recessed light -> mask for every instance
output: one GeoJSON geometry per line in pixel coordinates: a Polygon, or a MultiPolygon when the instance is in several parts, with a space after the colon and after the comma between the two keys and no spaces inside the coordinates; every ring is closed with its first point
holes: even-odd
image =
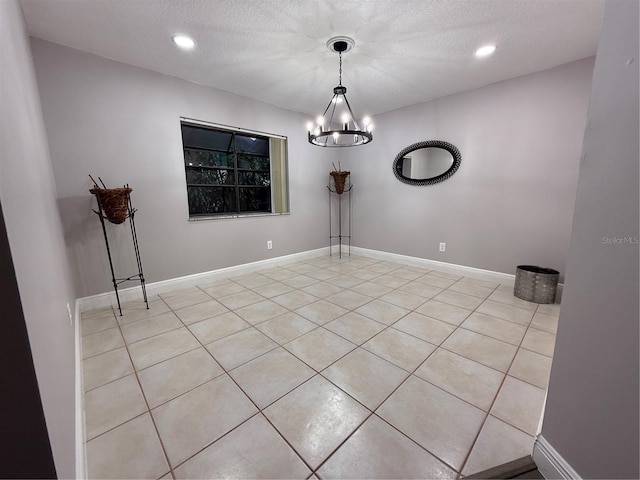
{"type": "Polygon", "coordinates": [[[478,57],[485,57],[490,55],[494,53],[497,47],[496,45],[486,45],[481,47],[476,50],[475,55],[478,57]]]}
{"type": "Polygon", "coordinates": [[[175,44],[181,48],[186,49],[190,49],[194,48],[195,44],[194,40],[189,37],[182,35],[175,35],[171,37],[173,38],[172,39],[175,44]]]}

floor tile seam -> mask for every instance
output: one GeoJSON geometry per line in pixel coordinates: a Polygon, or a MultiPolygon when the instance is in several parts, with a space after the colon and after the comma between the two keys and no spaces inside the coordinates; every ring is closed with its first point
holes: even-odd
{"type": "Polygon", "coordinates": [[[530,324],[533,318],[529,319],[527,323],[526,324],[517,322],[509,319],[498,317],[498,316],[483,312],[478,310],[482,305],[482,304],[472,311],[472,314],[475,313],[491,317],[495,319],[506,321],[510,323],[522,326],[528,327],[530,324]]]}
{"type": "MultiPolygon", "coordinates": [[[[82,333],[83,327],[82,328],[82,323],[80,323],[80,337],[81,339],[88,336],[92,335],[96,333],[100,333],[111,328],[116,328],[111,326],[107,326],[104,328],[100,328],[102,329],[98,330],[88,333],[82,333]]],[[[117,321],[115,321],[116,323],[117,325],[117,321]]]]}
{"type": "MultiPolygon", "coordinates": [[[[488,419],[491,415],[490,414],[490,409],[489,412],[482,412],[486,414],[485,415],[479,429],[476,433],[469,449],[467,453],[464,458],[459,471],[460,475],[461,475],[472,453],[485,426],[488,419]]],[[[497,392],[494,398],[494,402],[497,396],[497,392]]],[[[501,387],[497,390],[499,391],[501,387]]]]}
{"type": "MultiPolygon", "coordinates": [[[[376,319],[369,316],[365,313],[361,313],[356,311],[362,307],[362,306],[354,310],[353,311],[353,312],[363,316],[366,318],[377,322],[388,327],[396,323],[404,318],[414,311],[415,310],[410,310],[405,313],[400,317],[392,322],[393,323],[388,324],[376,319]]],[[[399,307],[395,305],[389,304],[390,305],[395,306],[399,308],[403,308],[405,310],[409,310],[403,307],[399,307]]],[[[374,301],[376,300],[380,300],[378,299],[374,299],[374,301]]],[[[373,302],[368,302],[371,303],[373,302]]]]}
{"type": "MultiPolygon", "coordinates": [[[[314,327],[310,330],[306,331],[303,333],[283,343],[272,337],[267,333],[257,328],[255,325],[254,328],[258,329],[261,333],[279,345],[279,346],[284,348],[284,345],[294,341],[305,335],[314,331],[323,326],[318,324],[303,317],[301,318],[314,324],[314,327]]],[[[263,322],[259,325],[266,323],[271,320],[268,320],[267,322],[263,322]]],[[[278,317],[273,317],[276,318],[278,317]]],[[[331,332],[334,333],[336,332],[331,332]]]]}
{"type": "MultiPolygon", "coordinates": [[[[431,298],[431,299],[415,309],[416,311],[427,303],[435,301],[436,302],[441,303],[445,305],[453,306],[462,310],[464,310],[469,312],[460,323],[461,323],[468,318],[471,314],[475,312],[475,309],[471,310],[467,308],[461,307],[444,302],[443,301],[435,300],[435,298],[431,298]]],[[[430,316],[430,315],[422,313],[423,315],[430,316]]],[[[422,312],[418,312],[416,313],[420,313],[422,312]]]]}
{"type": "Polygon", "coordinates": [[[200,347],[198,346],[187,350],[179,352],[180,353],[170,355],[170,356],[143,367],[139,368],[132,361],[135,372],[140,372],[152,367],[156,366],[167,361],[175,358],[184,354],[197,350],[200,347]]]}
{"type": "MultiPolygon", "coordinates": [[[[503,340],[500,338],[495,337],[487,333],[481,332],[468,327],[468,326],[464,327],[464,322],[462,322],[458,328],[460,328],[469,332],[476,333],[485,337],[488,337],[518,348],[520,348],[518,346],[522,340],[522,339],[518,340],[518,343],[514,343],[503,340]]],[[[521,337],[524,338],[524,332],[521,337]]]]}
{"type": "MultiPolygon", "coordinates": [[[[530,315],[529,321],[530,323],[532,319],[535,314],[534,311],[530,310],[523,309],[515,306],[487,298],[478,308],[480,308],[480,306],[484,305],[485,302],[489,301],[500,304],[502,306],[511,308],[519,310],[519,311],[530,315]]],[[[477,312],[479,313],[483,313],[486,315],[492,316],[496,318],[502,318],[491,314],[482,312],[477,312]]],[[[505,318],[502,319],[514,322],[513,321],[505,318]]]]}
{"type": "Polygon", "coordinates": [[[109,348],[108,350],[102,351],[99,353],[85,357],[82,358],[82,363],[86,360],[94,358],[103,354],[112,352],[118,349],[122,348],[127,344],[123,344],[123,345],[116,346],[113,348],[109,348]]]}
{"type": "Polygon", "coordinates": [[[412,438],[406,433],[395,426],[379,414],[379,413],[375,412],[372,415],[379,419],[399,433],[404,437],[409,440],[434,458],[457,474],[461,474],[462,468],[459,471],[447,462],[412,438]]]}
{"type": "MultiPolygon", "coordinates": [[[[414,338],[421,340],[437,347],[439,347],[450,337],[457,328],[454,328],[451,333],[447,334],[447,335],[440,343],[436,344],[430,341],[425,339],[418,336],[413,333],[405,331],[395,326],[398,322],[397,322],[392,325],[389,326],[389,328],[392,328],[398,331],[408,335],[414,338]]],[[[446,325],[450,325],[452,324],[448,324],[446,325]]]]}
{"type": "Polygon", "coordinates": [[[214,377],[204,381],[203,382],[184,391],[179,394],[165,400],[152,407],[149,403],[150,412],[157,409],[162,406],[163,406],[172,401],[187,394],[208,383],[212,382],[217,379],[218,379],[226,374],[226,371],[218,374],[214,377]]]}
{"type": "MultiPolygon", "coordinates": [[[[456,328],[457,329],[455,330],[460,329],[480,335],[484,337],[491,338],[491,339],[499,341],[508,345],[515,346],[513,347],[519,348],[520,342],[521,344],[522,339],[517,342],[519,343],[512,343],[495,337],[491,335],[486,333],[473,330],[468,327],[463,326],[463,323],[456,328]]],[[[523,339],[525,334],[523,334],[522,337],[523,339]]],[[[526,329],[525,332],[526,334],[526,329]]]]}
{"type": "Polygon", "coordinates": [[[339,451],[346,442],[374,415],[373,411],[367,408],[367,414],[363,420],[358,425],[354,427],[352,431],[324,458],[315,469],[312,469],[312,475],[316,475],[320,480],[322,480],[322,476],[319,475],[318,472],[331,458],[335,453],[339,451]]]}
{"type": "MultiPolygon", "coordinates": [[[[101,437],[102,437],[118,428],[123,426],[132,421],[138,419],[146,414],[150,414],[150,411],[144,411],[137,414],[132,417],[125,420],[121,422],[114,426],[110,427],[106,430],[90,438],[87,437],[85,441],[85,448],[91,442],[101,437]]],[[[88,457],[88,452],[87,455],[88,457]]]]}
{"type": "Polygon", "coordinates": [[[531,382],[518,377],[508,372],[507,371],[507,376],[519,381],[528,385],[544,391],[546,394],[547,388],[541,387],[532,383],[531,382]]]}
{"type": "MultiPolygon", "coordinates": [[[[131,372],[125,374],[101,384],[93,387],[89,389],[84,390],[83,395],[87,395],[86,394],[95,390],[98,388],[111,384],[126,377],[135,373],[135,368],[131,363],[131,368],[132,368],[131,372]]],[[[83,376],[84,374],[84,363],[83,365],[83,376]]]]}
{"type": "MultiPolygon", "coordinates": [[[[238,315],[232,311],[228,311],[228,312],[201,320],[200,321],[187,324],[183,322],[183,325],[189,330],[191,334],[197,337],[195,333],[191,329],[190,327],[198,324],[205,321],[214,319],[219,316],[225,315],[228,313],[233,313],[235,315],[248,325],[242,329],[232,333],[219,338],[220,339],[224,338],[238,332],[246,329],[253,325],[243,318],[238,315]]],[[[213,340],[210,342],[206,342],[207,344],[218,340],[213,340]]]]}
{"type": "Polygon", "coordinates": [[[519,347],[518,351],[521,349],[525,350],[529,352],[536,353],[545,357],[553,360],[553,355],[548,355],[544,353],[542,353],[538,351],[533,350],[533,349],[522,346],[520,347],[519,347]]]}
{"type": "MultiPolygon", "coordinates": [[[[364,348],[364,343],[362,344],[357,346],[357,348],[349,352],[349,354],[354,353],[357,349],[361,349],[367,353],[369,353],[373,355],[387,363],[395,367],[401,369],[405,374],[406,372],[409,376],[411,374],[412,370],[408,370],[398,365],[374,352],[364,348]]],[[[322,372],[323,372],[327,369],[323,369],[322,372]]],[[[327,380],[329,380],[328,377],[327,380]]],[[[383,332],[378,332],[381,333],[383,332]]],[[[373,338],[376,336],[372,337],[373,338]]]]}
{"type": "MultiPolygon", "coordinates": [[[[475,311],[476,307],[472,309],[468,307],[455,303],[449,300],[436,298],[441,295],[444,291],[429,299],[436,301],[460,308],[467,310],[475,311]]],[[[459,292],[452,292],[454,293],[458,293],[462,295],[466,295],[459,292]]],[[[477,297],[472,297],[477,299],[479,298],[477,297]]]]}
{"type": "MultiPolygon", "coordinates": [[[[439,347],[448,352],[462,357],[468,360],[472,361],[485,367],[489,368],[498,372],[504,375],[506,375],[508,370],[503,372],[494,367],[487,365],[476,360],[466,355],[459,352],[457,352],[443,345],[444,343],[439,346],[439,347]]],[[[517,347],[516,350],[513,356],[514,359],[517,353],[517,347]]]]}
{"type": "Polygon", "coordinates": [[[170,313],[172,314],[177,318],[178,318],[176,314],[172,311],[171,310],[167,310],[157,314],[143,318],[138,319],[128,322],[124,323],[122,322],[118,322],[118,326],[125,327],[131,325],[135,325],[141,322],[146,321],[152,320],[160,316],[165,315],[170,313]]]}
{"type": "Polygon", "coordinates": [[[553,335],[556,336],[557,336],[557,328],[556,330],[541,328],[543,327],[533,325],[533,320],[532,323],[529,325],[534,328],[553,335]]]}
{"type": "Polygon", "coordinates": [[[116,321],[116,325],[97,332],[86,334],[88,335],[81,335],[81,340],[90,336],[94,335],[101,334],[109,330],[113,330],[114,329],[119,328],[119,325],[116,321]]]}
{"type": "Polygon", "coordinates": [[[262,410],[258,414],[262,416],[269,424],[273,429],[287,445],[294,453],[303,463],[311,473],[306,479],[314,475],[314,470],[304,458],[301,454],[289,441],[280,430],[276,427],[262,410]]]}
{"type": "Polygon", "coordinates": [[[535,440],[538,434],[533,434],[524,430],[518,426],[514,425],[507,420],[496,415],[496,414],[489,412],[488,416],[500,421],[526,435],[529,437],[531,437],[535,440]]]}
{"type": "Polygon", "coordinates": [[[480,429],[477,434],[465,459],[461,467],[460,472],[462,472],[476,444],[480,434],[486,423],[487,419],[491,416],[497,418],[507,424],[521,431],[524,431],[509,422],[494,415],[492,415],[492,411],[506,381],[509,376],[508,372],[510,371],[512,367],[518,352],[521,347],[522,342],[524,339],[524,335],[519,346],[510,363],[504,374],[503,378],[489,407],[486,416],[480,429]]]}
{"type": "Polygon", "coordinates": [[[129,347],[126,343],[123,332],[122,333],[122,328],[119,324],[120,333],[123,338],[123,341],[125,341],[125,348],[130,362],[134,369],[134,373],[136,381],[146,407],[146,413],[148,413],[153,425],[154,430],[160,443],[163,454],[166,464],[168,468],[168,472],[171,472],[171,464],[167,453],[166,448],[162,439],[155,420],[152,414],[148,400],[143,388],[134,362],[130,352],[129,347]]]}
{"type": "Polygon", "coordinates": [[[126,343],[126,339],[124,339],[124,334],[122,331],[122,326],[120,326],[121,335],[123,336],[123,340],[125,340],[125,346],[127,354],[132,365],[133,366],[135,378],[141,393],[151,420],[163,453],[169,472],[173,476],[171,465],[166,448],[161,436],[154,417],[151,411],[150,405],[148,399],[141,382],[139,376],[138,371],[132,357],[130,352],[129,347],[126,343]]]}
{"type": "Polygon", "coordinates": [[[387,330],[388,329],[390,328],[399,332],[426,343],[437,348],[439,348],[442,343],[453,333],[453,331],[445,337],[445,338],[440,344],[436,344],[428,340],[426,340],[411,333],[407,332],[404,331],[394,326],[395,324],[396,323],[393,324],[388,326],[387,330]]]}
{"type": "MultiPolygon", "coordinates": [[[[368,340],[359,346],[364,350],[389,363],[410,374],[411,374],[412,370],[409,370],[401,366],[394,363],[390,360],[373,351],[366,348],[365,345],[370,342],[368,340]]],[[[434,352],[431,352],[425,359],[421,361],[419,365],[420,365],[434,352]]],[[[372,340],[379,335],[382,331],[370,338],[369,340],[372,340]]],[[[428,343],[430,342],[425,342],[428,343]]]]}
{"type": "MultiPolygon", "coordinates": [[[[341,317],[337,318],[321,326],[326,330],[338,336],[343,339],[355,344],[359,347],[384,331],[388,328],[388,326],[376,321],[377,324],[384,325],[383,331],[381,330],[361,343],[357,343],[340,333],[335,332],[331,330],[325,326],[335,321],[340,319],[341,317]]],[[[368,319],[374,321],[376,320],[368,319]]],[[[344,316],[348,314],[342,315],[344,316]]]]}
{"type": "Polygon", "coordinates": [[[197,451],[190,455],[179,463],[174,466],[170,465],[172,475],[174,479],[176,478],[174,474],[174,470],[178,469],[198,455],[210,447],[217,442],[221,440],[255,417],[261,414],[261,411],[256,411],[247,418],[215,439],[206,443],[203,447],[198,449],[197,451]]]}
{"type": "MultiPolygon", "coordinates": [[[[510,370],[514,362],[518,352],[524,339],[524,334],[513,356],[509,365],[503,373],[503,376],[499,386],[489,406],[484,419],[480,428],[477,433],[465,458],[460,468],[460,474],[463,470],[466,465],[482,431],[487,420],[491,414],[492,410],[495,405],[497,399],[507,379],[509,370],[510,370]]],[[[510,425],[507,421],[506,423],[510,425]]]]}
{"type": "MultiPolygon", "coordinates": [[[[154,338],[164,334],[170,333],[180,329],[186,326],[185,324],[181,322],[181,325],[178,326],[169,330],[154,334],[150,335],[150,336],[139,339],[132,342],[128,342],[124,334],[123,332],[123,338],[127,346],[132,345],[134,345],[140,342],[154,338]]],[[[190,330],[189,331],[191,334],[190,330]]]]}
{"type": "MultiPolygon", "coordinates": [[[[417,375],[416,372],[438,349],[436,348],[395,388],[389,394],[373,411],[375,415],[393,427],[393,426],[377,413],[382,406],[399,390],[401,386],[405,384],[410,378],[414,376],[419,380],[424,381],[432,385],[442,391],[450,395],[455,396],[441,388],[428,382],[417,375]]],[[[459,471],[454,467],[424,447],[414,440],[406,433],[394,427],[397,430],[405,436],[413,441],[439,461],[453,470],[454,472],[459,473],[462,471],[462,466],[459,471]]],[[[482,410],[469,403],[464,400],[460,399],[461,400],[475,408],[482,410]]]]}
{"type": "MultiPolygon", "coordinates": [[[[490,293],[486,295],[482,295],[466,292],[455,290],[451,288],[457,284],[453,284],[453,285],[444,288],[444,290],[451,290],[452,292],[465,294],[479,299],[482,299],[483,302],[487,300],[489,296],[493,294],[495,290],[494,290],[490,293]]],[[[444,287],[439,287],[442,288],[444,287]]]]}
{"type": "MultiPolygon", "coordinates": [[[[324,367],[322,369],[318,370],[314,367],[306,362],[292,351],[286,348],[286,344],[280,346],[283,348],[297,359],[304,363],[307,366],[316,372],[316,374],[319,374],[343,358],[354,350],[359,347],[359,346],[348,340],[347,340],[355,346],[353,348],[341,356],[324,367]]],[[[319,328],[323,328],[320,325],[319,328]]],[[[330,330],[329,332],[333,334],[330,330]]]]}
{"type": "MultiPolygon", "coordinates": [[[[496,298],[491,298],[491,296],[490,296],[486,299],[488,300],[521,310],[528,312],[532,312],[533,314],[537,313],[537,311],[539,304],[535,306],[536,307],[532,310],[509,303],[506,302],[496,298]]],[[[515,296],[512,293],[511,296],[515,296]]],[[[528,302],[531,303],[535,303],[533,302],[528,302]]],[[[493,295],[494,291],[491,295],[493,295]]],[[[518,297],[513,297],[516,298],[518,297]]]]}
{"type": "Polygon", "coordinates": [[[80,322],[87,320],[95,318],[101,316],[110,314],[115,317],[115,314],[111,305],[107,307],[103,307],[84,311],[80,313],[80,322]],[[94,311],[98,313],[87,314],[90,312],[94,312],[94,311]]]}
{"type": "Polygon", "coordinates": [[[415,309],[410,313],[415,313],[436,321],[443,323],[450,326],[455,327],[455,329],[459,328],[460,326],[470,315],[469,315],[458,324],[455,324],[423,313],[419,312],[415,309]]]}
{"type": "MultiPolygon", "coordinates": [[[[269,353],[278,348],[285,348],[274,341],[275,345],[262,353],[243,362],[237,365],[234,365],[233,368],[228,369],[222,365],[222,363],[218,361],[215,357],[215,355],[208,350],[207,345],[210,345],[216,342],[211,342],[203,346],[207,351],[225,371],[227,373],[233,370],[261,357],[269,353]]],[[[258,330],[261,335],[266,335],[258,330]]],[[[242,330],[244,331],[248,329],[242,330]]],[[[271,340],[268,336],[269,340],[271,340]]]]}
{"type": "Polygon", "coordinates": [[[171,306],[168,302],[172,298],[177,297],[181,295],[177,295],[174,297],[168,297],[166,298],[160,297],[176,316],[176,311],[182,309],[187,308],[207,302],[211,300],[217,300],[199,287],[197,285],[195,288],[199,289],[199,290],[210,298],[201,301],[197,300],[187,305],[183,305],[177,308],[171,306]]]}
{"type": "MultiPolygon", "coordinates": [[[[240,367],[237,367],[227,372],[227,374],[245,394],[252,402],[261,413],[283,398],[315,377],[321,374],[306,364],[304,365],[312,371],[311,375],[292,387],[288,390],[281,394],[276,398],[269,401],[270,402],[263,407],[259,405],[249,396],[232,375],[233,371],[240,367]]],[[[296,359],[303,363],[301,360],[296,358],[296,359]]]]}
{"type": "MultiPolygon", "coordinates": [[[[204,350],[212,359],[223,371],[224,373],[215,377],[215,378],[203,383],[201,386],[212,381],[217,379],[223,376],[223,375],[227,375],[249,400],[253,403],[255,407],[259,409],[259,408],[246,392],[238,384],[235,380],[229,373],[232,369],[227,369],[222,363],[218,361],[215,357],[209,350],[206,346],[216,342],[210,342],[204,345],[194,334],[194,337],[200,346],[193,350],[195,350],[199,348],[203,348],[204,350]]],[[[273,350],[279,347],[274,347],[276,348],[271,349],[254,358],[258,358],[273,350]]],[[[248,362],[244,362],[243,364],[233,367],[236,368],[248,362]]],[[[249,328],[256,328],[252,326],[240,331],[246,330],[249,328]]],[[[177,398],[185,394],[183,393],[175,398],[177,398]]],[[[199,388],[195,387],[189,391],[199,388]]],[[[250,361],[254,359],[248,360],[250,361]]]]}

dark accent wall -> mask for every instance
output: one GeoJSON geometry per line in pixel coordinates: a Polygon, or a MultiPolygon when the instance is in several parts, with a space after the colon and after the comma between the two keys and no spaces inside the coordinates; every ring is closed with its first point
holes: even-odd
{"type": "Polygon", "coordinates": [[[25,322],[1,206],[0,204],[0,290],[2,297],[0,304],[1,346],[2,358],[0,372],[0,383],[2,392],[0,400],[0,478],[56,478],[56,472],[38,386],[25,322]]]}

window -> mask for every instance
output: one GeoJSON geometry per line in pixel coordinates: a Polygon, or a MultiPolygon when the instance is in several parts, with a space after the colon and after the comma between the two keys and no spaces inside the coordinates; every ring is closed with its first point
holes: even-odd
{"type": "Polygon", "coordinates": [[[286,138],[260,133],[183,121],[181,124],[189,211],[189,217],[193,219],[254,214],[275,214],[288,212],[288,199],[286,185],[286,138]]]}

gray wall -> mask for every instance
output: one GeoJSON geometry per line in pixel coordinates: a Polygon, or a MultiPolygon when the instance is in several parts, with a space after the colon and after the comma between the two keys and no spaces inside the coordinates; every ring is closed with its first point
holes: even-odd
{"type": "MultiPolygon", "coordinates": [[[[306,116],[220,91],[39,40],[31,41],[49,141],[66,242],[79,297],[111,291],[109,268],[99,221],[91,211],[96,202],[89,191],[91,183],[87,175],[100,176],[110,186],[132,185],[132,202],[139,210],[136,221],[144,270],[148,281],[153,282],[323,247],[328,245],[328,213],[326,187],[332,154],[306,142],[306,116]],[[181,116],[287,136],[291,214],[282,216],[189,222],[179,120],[181,116]],[[273,250],[266,250],[266,240],[273,240],[273,250]]],[[[136,271],[127,226],[110,226],[118,276],[126,276],[136,271]]]]}
{"type": "Polygon", "coordinates": [[[353,241],[356,246],[514,274],[516,265],[526,263],[556,268],[563,274],[568,250],[580,152],[585,124],[593,64],[593,57],[552,69],[394,111],[374,117],[374,140],[371,144],[344,152],[341,163],[352,172],[353,194],[353,241]],[[392,166],[395,156],[406,146],[423,140],[443,140],[455,144],[461,152],[462,165],[455,175],[443,183],[432,186],[412,186],[401,183],[393,175],[392,166]],[[447,253],[438,252],[438,242],[447,242],[447,253]]]}
{"type": "Polygon", "coordinates": [[[639,390],[639,275],[638,231],[639,215],[639,76],[638,72],[639,48],[638,2],[633,1],[607,2],[594,73],[593,88],[583,149],[565,286],[542,435],[583,478],[639,478],[638,460],[639,390]]]}
{"type": "MultiPolygon", "coordinates": [[[[48,431],[58,476],[62,478],[75,477],[74,344],[73,330],[68,318],[66,304],[70,303],[73,310],[75,294],[71,286],[59,213],[56,204],[56,192],[28,40],[19,4],[14,0],[2,0],[0,4],[0,68],[1,127],[0,152],[0,197],[26,325],[48,431]]],[[[12,385],[2,385],[3,395],[12,392],[12,385]]],[[[10,353],[13,347],[5,345],[4,349],[10,353]]],[[[10,364],[1,368],[11,368],[10,364]]]]}

